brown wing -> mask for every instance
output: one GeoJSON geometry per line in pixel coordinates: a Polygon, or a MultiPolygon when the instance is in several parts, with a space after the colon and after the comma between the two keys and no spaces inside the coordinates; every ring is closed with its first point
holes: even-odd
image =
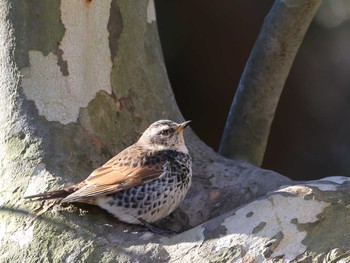
{"type": "Polygon", "coordinates": [[[93,171],[91,175],[86,180],[79,184],[82,187],[77,191],[63,199],[62,202],[76,202],[80,200],[113,193],[152,181],[160,177],[167,168],[168,162],[164,160],[152,165],[138,165],[134,167],[131,165],[124,165],[120,166],[118,159],[121,158],[117,155],[103,166],[93,171]]]}

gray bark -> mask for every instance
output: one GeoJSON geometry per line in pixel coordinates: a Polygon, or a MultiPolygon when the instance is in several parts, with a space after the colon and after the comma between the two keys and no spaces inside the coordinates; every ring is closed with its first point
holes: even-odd
{"type": "MultiPolygon", "coordinates": [[[[222,226],[222,220],[233,213],[234,209],[284,184],[292,184],[289,179],[271,171],[263,170],[247,163],[224,158],[213,151],[197,138],[192,131],[187,132],[186,137],[194,163],[194,181],[189,193],[179,209],[159,224],[178,231],[190,230],[181,234],[165,237],[141,231],[139,227],[132,226],[121,223],[99,208],[86,205],[51,206],[49,202],[42,204],[25,202],[22,197],[30,194],[60,188],[64,185],[78,182],[86,178],[92,170],[135,141],[148,124],[156,120],[167,118],[179,121],[183,119],[174,99],[167,77],[161,51],[153,9],[153,1],[111,1],[106,6],[104,1],[37,1],[30,3],[23,1],[1,1],[0,2],[0,119],[0,181],[0,262],[183,262],[190,259],[198,260],[204,258],[222,261],[241,247],[240,243],[229,247],[228,252],[222,247],[213,250],[213,255],[197,253],[225,238],[227,226],[222,226]]],[[[236,218],[232,223],[245,224],[245,216],[236,218]]],[[[258,222],[254,234],[264,227],[258,222]]],[[[266,207],[266,215],[271,211],[266,207]]]]}
{"type": "Polygon", "coordinates": [[[258,166],[262,164],[270,129],[281,93],[300,45],[311,22],[316,12],[322,1],[320,0],[301,1],[291,0],[276,0],[264,21],[261,31],[252,51],[245,68],[232,103],[220,145],[219,152],[223,155],[230,158],[244,160],[258,166]]]}
{"type": "Polygon", "coordinates": [[[348,207],[349,199],[349,177],[330,177],[317,181],[284,187],[246,205],[236,210],[225,214],[174,237],[161,239],[158,245],[158,250],[164,253],[157,253],[161,262],[165,261],[174,262],[198,262],[202,263],[213,262],[350,262],[350,238],[348,234],[349,228],[348,222],[350,215],[348,207]]]}

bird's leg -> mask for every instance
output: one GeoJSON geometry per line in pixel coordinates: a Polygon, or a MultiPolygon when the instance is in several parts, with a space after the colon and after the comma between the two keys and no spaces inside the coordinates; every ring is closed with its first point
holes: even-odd
{"type": "Polygon", "coordinates": [[[177,232],[172,230],[161,228],[160,228],[149,223],[143,219],[142,218],[138,218],[139,221],[150,231],[157,234],[177,234],[177,232]]]}

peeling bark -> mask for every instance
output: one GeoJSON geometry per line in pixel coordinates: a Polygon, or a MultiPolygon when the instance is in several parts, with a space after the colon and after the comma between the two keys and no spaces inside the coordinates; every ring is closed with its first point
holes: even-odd
{"type": "Polygon", "coordinates": [[[348,262],[350,258],[350,236],[346,234],[349,230],[350,210],[346,207],[349,202],[349,177],[330,177],[317,181],[284,187],[246,205],[236,210],[220,216],[175,237],[161,238],[159,252],[163,247],[167,253],[163,252],[164,257],[159,261],[176,262],[306,262],[348,262]]]}
{"type": "MultiPolygon", "coordinates": [[[[112,1],[107,11],[119,9],[121,16],[113,20],[117,25],[108,20],[108,32],[114,36],[108,39],[118,42],[105,47],[118,49],[110,52],[110,75],[102,83],[110,83],[109,87],[98,87],[86,105],[79,105],[78,115],[69,111],[78,105],[65,106],[59,114],[68,114],[70,119],[57,115],[57,105],[44,105],[46,111],[40,111],[39,101],[46,98],[53,104],[67,97],[85,95],[86,70],[95,76],[105,76],[104,67],[95,67],[95,73],[88,70],[100,52],[87,53],[80,48],[91,50],[90,46],[81,46],[80,38],[71,38],[66,46],[62,44],[70,29],[64,20],[60,20],[62,9],[52,9],[51,23],[42,23],[40,30],[52,33],[42,36],[35,31],[33,15],[39,16],[47,3],[43,1],[35,2],[37,13],[33,13],[29,3],[22,6],[22,2],[0,1],[0,102],[1,106],[0,117],[0,178],[2,182],[0,194],[0,261],[23,262],[124,262],[128,261],[151,262],[174,257],[164,242],[186,242],[176,235],[165,241],[163,237],[140,231],[140,227],[130,226],[119,222],[98,207],[83,205],[56,206],[34,219],[30,212],[39,214],[47,209],[47,204],[25,202],[21,197],[34,193],[61,188],[64,184],[75,183],[85,179],[93,169],[101,165],[116,153],[134,142],[142,131],[153,121],[166,118],[178,121],[183,120],[174,98],[167,78],[156,26],[149,1],[112,1]],[[55,70],[54,82],[49,78],[45,80],[46,75],[30,74],[34,68],[40,68],[42,60],[56,62],[46,64],[47,70],[55,70]],[[33,47],[25,44],[28,33],[24,34],[29,27],[32,38],[43,44],[33,47]],[[67,64],[67,71],[61,71],[62,56],[67,64]],[[23,78],[32,83],[30,87],[32,96],[28,98],[28,86],[23,78]],[[31,59],[33,52],[39,54],[41,60],[31,59]],[[53,37],[56,44],[48,47],[44,43],[52,41],[53,37]],[[73,58],[65,56],[68,46],[73,58]],[[42,89],[53,89],[52,94],[46,90],[43,94],[42,89]],[[61,22],[66,29],[62,35],[61,22]],[[81,65],[73,64],[81,58],[81,65]],[[66,89],[58,93],[64,83],[66,89]],[[109,28],[118,27],[117,33],[109,28]],[[77,88],[76,83],[83,83],[77,88]]],[[[243,204],[285,183],[290,183],[289,179],[271,171],[263,170],[246,163],[227,159],[217,154],[201,142],[191,130],[186,137],[194,163],[194,182],[186,199],[178,210],[159,224],[180,231],[184,231],[243,204]]],[[[89,1],[82,14],[93,17],[107,10],[98,10],[99,1],[89,1]]],[[[80,14],[72,12],[70,19],[78,18],[80,14]]],[[[61,0],[60,7],[65,6],[67,0],[61,0]]]]}

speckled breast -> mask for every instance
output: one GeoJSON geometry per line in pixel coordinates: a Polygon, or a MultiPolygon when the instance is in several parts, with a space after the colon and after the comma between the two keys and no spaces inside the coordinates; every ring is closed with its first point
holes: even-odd
{"type": "Polygon", "coordinates": [[[176,155],[169,155],[169,164],[160,178],[145,184],[115,193],[107,197],[100,206],[107,210],[122,221],[134,224],[140,224],[138,217],[150,223],[154,222],[169,215],[179,204],[185,197],[191,184],[192,171],[191,167],[192,165],[190,156],[187,154],[177,152],[176,155]]]}

